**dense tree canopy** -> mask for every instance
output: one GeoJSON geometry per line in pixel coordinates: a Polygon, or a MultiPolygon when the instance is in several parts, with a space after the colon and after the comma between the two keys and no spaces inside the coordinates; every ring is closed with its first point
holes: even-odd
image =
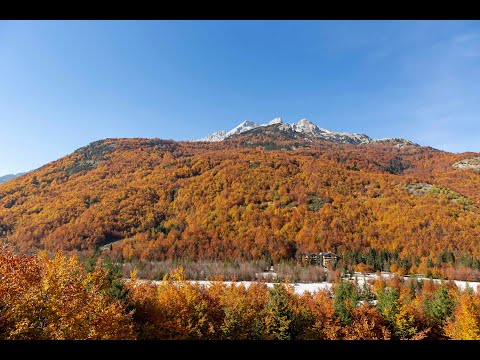
{"type": "Polygon", "coordinates": [[[127,312],[125,304],[111,295],[108,291],[111,285],[107,271],[98,264],[89,272],[75,257],[68,257],[59,254],[51,259],[44,252],[38,257],[19,256],[0,248],[0,339],[25,339],[29,340],[48,339],[68,340],[85,339],[134,339],[135,337],[131,314],[127,312]]]}
{"type": "Polygon", "coordinates": [[[451,165],[462,159],[479,156],[471,153],[454,154],[416,146],[397,147],[389,144],[350,145],[321,142],[316,143],[241,137],[218,143],[196,143],[167,141],[156,139],[109,139],[93,143],[65,157],[0,186],[0,239],[16,246],[20,251],[47,250],[83,250],[101,246],[113,256],[123,259],[139,258],[160,260],[169,258],[212,259],[288,259],[303,251],[335,251],[343,255],[346,251],[387,250],[410,263],[398,266],[425,272],[433,263],[440,271],[451,255],[457,260],[468,254],[464,262],[471,267],[478,267],[480,230],[480,174],[472,169],[458,169],[451,165]]]}

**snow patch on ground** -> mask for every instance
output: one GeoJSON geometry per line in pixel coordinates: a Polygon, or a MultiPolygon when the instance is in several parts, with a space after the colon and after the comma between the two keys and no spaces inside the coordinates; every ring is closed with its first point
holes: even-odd
{"type": "MultiPolygon", "coordinates": [[[[292,283],[289,285],[293,285],[295,293],[300,295],[306,292],[315,293],[313,292],[324,290],[330,290],[332,286],[332,283],[326,282],[319,282],[315,283],[292,283]]],[[[366,281],[379,279],[380,277],[387,278],[394,276],[394,274],[387,272],[382,272],[379,276],[376,273],[364,274],[356,272],[352,277],[344,278],[347,280],[356,281],[361,288],[366,281]]],[[[460,290],[464,290],[467,285],[476,292],[479,291],[480,282],[471,282],[456,280],[453,281],[460,290]]],[[[242,284],[247,288],[253,283],[257,283],[252,281],[237,281],[239,282],[223,281],[228,286],[233,284],[238,285],[242,284]]],[[[197,283],[203,286],[210,286],[212,282],[204,280],[190,280],[189,283],[197,283]]],[[[158,286],[162,281],[139,280],[143,283],[150,283],[158,286]]],[[[417,276],[415,277],[419,280],[429,281],[431,279],[423,277],[417,276]]],[[[446,282],[445,280],[433,279],[433,281],[437,283],[446,282]]],[[[272,283],[266,283],[269,288],[271,288],[276,284],[272,283]]],[[[405,276],[404,279],[406,280],[414,278],[414,277],[405,276]]]]}

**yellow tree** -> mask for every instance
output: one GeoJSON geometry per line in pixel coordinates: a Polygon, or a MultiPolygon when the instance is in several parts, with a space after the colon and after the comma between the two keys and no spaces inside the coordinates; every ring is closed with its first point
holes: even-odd
{"type": "Polygon", "coordinates": [[[445,334],[452,339],[459,340],[480,340],[480,297],[476,294],[466,291],[460,295],[459,301],[454,311],[454,319],[448,322],[445,326],[445,334]]]}
{"type": "Polygon", "coordinates": [[[125,312],[125,305],[114,299],[108,292],[109,284],[106,270],[98,266],[88,274],[75,257],[56,255],[53,260],[43,253],[37,258],[28,258],[12,255],[0,256],[0,278],[5,279],[0,286],[0,315],[2,326],[0,337],[6,339],[135,339],[131,315],[125,312]]]}

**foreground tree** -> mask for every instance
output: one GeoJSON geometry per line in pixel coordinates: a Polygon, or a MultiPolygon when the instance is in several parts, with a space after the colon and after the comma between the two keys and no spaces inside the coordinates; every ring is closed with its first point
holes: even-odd
{"type": "Polygon", "coordinates": [[[454,318],[447,323],[445,327],[445,333],[449,338],[457,340],[480,340],[480,297],[478,294],[474,294],[468,291],[466,291],[460,295],[459,301],[454,311],[454,318]]]}
{"type": "Polygon", "coordinates": [[[357,306],[360,298],[356,285],[350,282],[345,281],[341,281],[337,286],[334,293],[333,304],[335,312],[339,319],[342,325],[351,325],[353,321],[353,317],[352,312],[357,306]]]}
{"type": "Polygon", "coordinates": [[[46,253],[42,253],[37,257],[16,256],[3,248],[0,252],[0,310],[0,339],[135,339],[131,314],[127,313],[124,304],[114,299],[109,293],[108,271],[97,264],[92,272],[87,272],[75,257],[68,257],[58,254],[51,260],[46,253]]]}
{"type": "Polygon", "coordinates": [[[135,320],[139,326],[139,331],[142,338],[147,339],[165,339],[174,340],[197,339],[219,339],[221,332],[221,325],[223,321],[223,313],[219,306],[218,300],[211,296],[208,290],[199,284],[186,281],[183,269],[179,268],[164,277],[163,281],[158,286],[152,285],[136,285],[133,279],[133,287],[131,302],[136,309],[135,320]]]}
{"type": "Polygon", "coordinates": [[[349,340],[387,340],[391,338],[391,333],[386,322],[373,306],[366,304],[363,304],[352,311],[352,325],[344,328],[343,330],[344,334],[344,339],[349,340]]]}

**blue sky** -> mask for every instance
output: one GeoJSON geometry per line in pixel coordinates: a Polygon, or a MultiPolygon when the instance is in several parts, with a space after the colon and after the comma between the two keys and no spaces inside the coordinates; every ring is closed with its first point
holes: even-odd
{"type": "Polygon", "coordinates": [[[480,22],[476,21],[0,21],[0,175],[30,170],[61,157],[95,140],[110,137],[155,137],[178,140],[199,138],[219,129],[229,130],[246,119],[262,123],[279,116],[290,123],[304,117],[329,130],[365,133],[374,138],[405,137],[418,143],[453,152],[480,151],[480,22]]]}

